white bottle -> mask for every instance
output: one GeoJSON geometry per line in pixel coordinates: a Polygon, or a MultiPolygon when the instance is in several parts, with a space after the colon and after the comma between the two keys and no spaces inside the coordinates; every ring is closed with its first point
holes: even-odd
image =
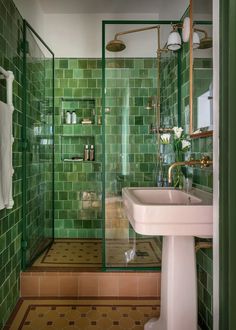
{"type": "Polygon", "coordinates": [[[70,112],[68,110],[66,113],[66,119],[65,117],[66,124],[71,124],[72,117],[70,112]]]}
{"type": "Polygon", "coordinates": [[[77,112],[73,111],[71,117],[72,119],[71,120],[72,124],[76,124],[77,122],[77,118],[76,113],[77,112]]]}

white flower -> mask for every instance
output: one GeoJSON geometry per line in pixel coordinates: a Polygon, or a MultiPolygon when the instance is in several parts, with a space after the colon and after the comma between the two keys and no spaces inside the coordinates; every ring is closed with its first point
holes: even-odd
{"type": "Polygon", "coordinates": [[[160,137],[162,143],[165,144],[169,144],[170,140],[170,136],[172,136],[168,133],[164,134],[163,133],[160,137]]]}
{"type": "Polygon", "coordinates": [[[191,144],[188,140],[182,140],[182,150],[188,150],[190,148],[191,144]]]}
{"type": "Polygon", "coordinates": [[[175,138],[179,139],[181,137],[183,130],[183,128],[181,127],[173,127],[174,135],[175,133],[175,138]]]}

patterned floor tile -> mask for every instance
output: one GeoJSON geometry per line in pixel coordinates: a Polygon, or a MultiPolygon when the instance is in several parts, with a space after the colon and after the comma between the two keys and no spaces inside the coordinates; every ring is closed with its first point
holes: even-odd
{"type": "MultiPolygon", "coordinates": [[[[68,267],[81,268],[86,267],[90,268],[97,267],[101,267],[102,253],[102,241],[98,239],[86,239],[66,240],[62,239],[60,240],[56,240],[50,248],[41,256],[37,259],[33,265],[33,267],[68,267]]],[[[161,263],[161,252],[159,246],[153,238],[148,239],[126,240],[107,240],[106,245],[106,262],[107,266],[115,267],[130,266],[160,267],[161,263]]]]}
{"type": "Polygon", "coordinates": [[[73,329],[88,330],[120,330],[143,330],[144,325],[150,318],[159,316],[160,309],[158,300],[140,299],[136,300],[126,299],[116,300],[112,299],[95,299],[69,300],[57,299],[53,300],[43,299],[34,300],[30,299],[25,299],[21,301],[19,309],[11,319],[5,329],[12,330],[45,330],[50,329],[59,330],[69,330],[73,329]]]}

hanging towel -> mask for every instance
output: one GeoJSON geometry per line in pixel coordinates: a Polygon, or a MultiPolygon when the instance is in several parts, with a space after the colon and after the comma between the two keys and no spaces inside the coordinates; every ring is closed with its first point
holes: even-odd
{"type": "Polygon", "coordinates": [[[4,103],[0,101],[0,209],[6,208],[9,209],[13,208],[14,202],[12,196],[12,178],[13,174],[12,159],[12,145],[14,140],[12,134],[12,117],[14,109],[13,106],[4,103]]]}

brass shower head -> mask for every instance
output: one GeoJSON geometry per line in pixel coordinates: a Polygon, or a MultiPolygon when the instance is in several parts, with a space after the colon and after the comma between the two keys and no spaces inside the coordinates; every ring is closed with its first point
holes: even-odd
{"type": "Polygon", "coordinates": [[[200,39],[200,43],[198,49],[205,49],[212,48],[213,42],[211,37],[208,37],[208,35],[206,31],[201,29],[195,28],[194,27],[194,31],[200,32],[204,34],[203,38],[200,39]]]}
{"type": "Polygon", "coordinates": [[[198,48],[201,49],[205,49],[212,48],[213,43],[212,38],[208,37],[202,37],[204,38],[200,39],[200,44],[198,48]]]}
{"type": "Polygon", "coordinates": [[[123,41],[116,38],[115,39],[108,42],[106,46],[106,49],[109,51],[114,52],[118,52],[123,51],[126,47],[126,46],[123,41]]]}

